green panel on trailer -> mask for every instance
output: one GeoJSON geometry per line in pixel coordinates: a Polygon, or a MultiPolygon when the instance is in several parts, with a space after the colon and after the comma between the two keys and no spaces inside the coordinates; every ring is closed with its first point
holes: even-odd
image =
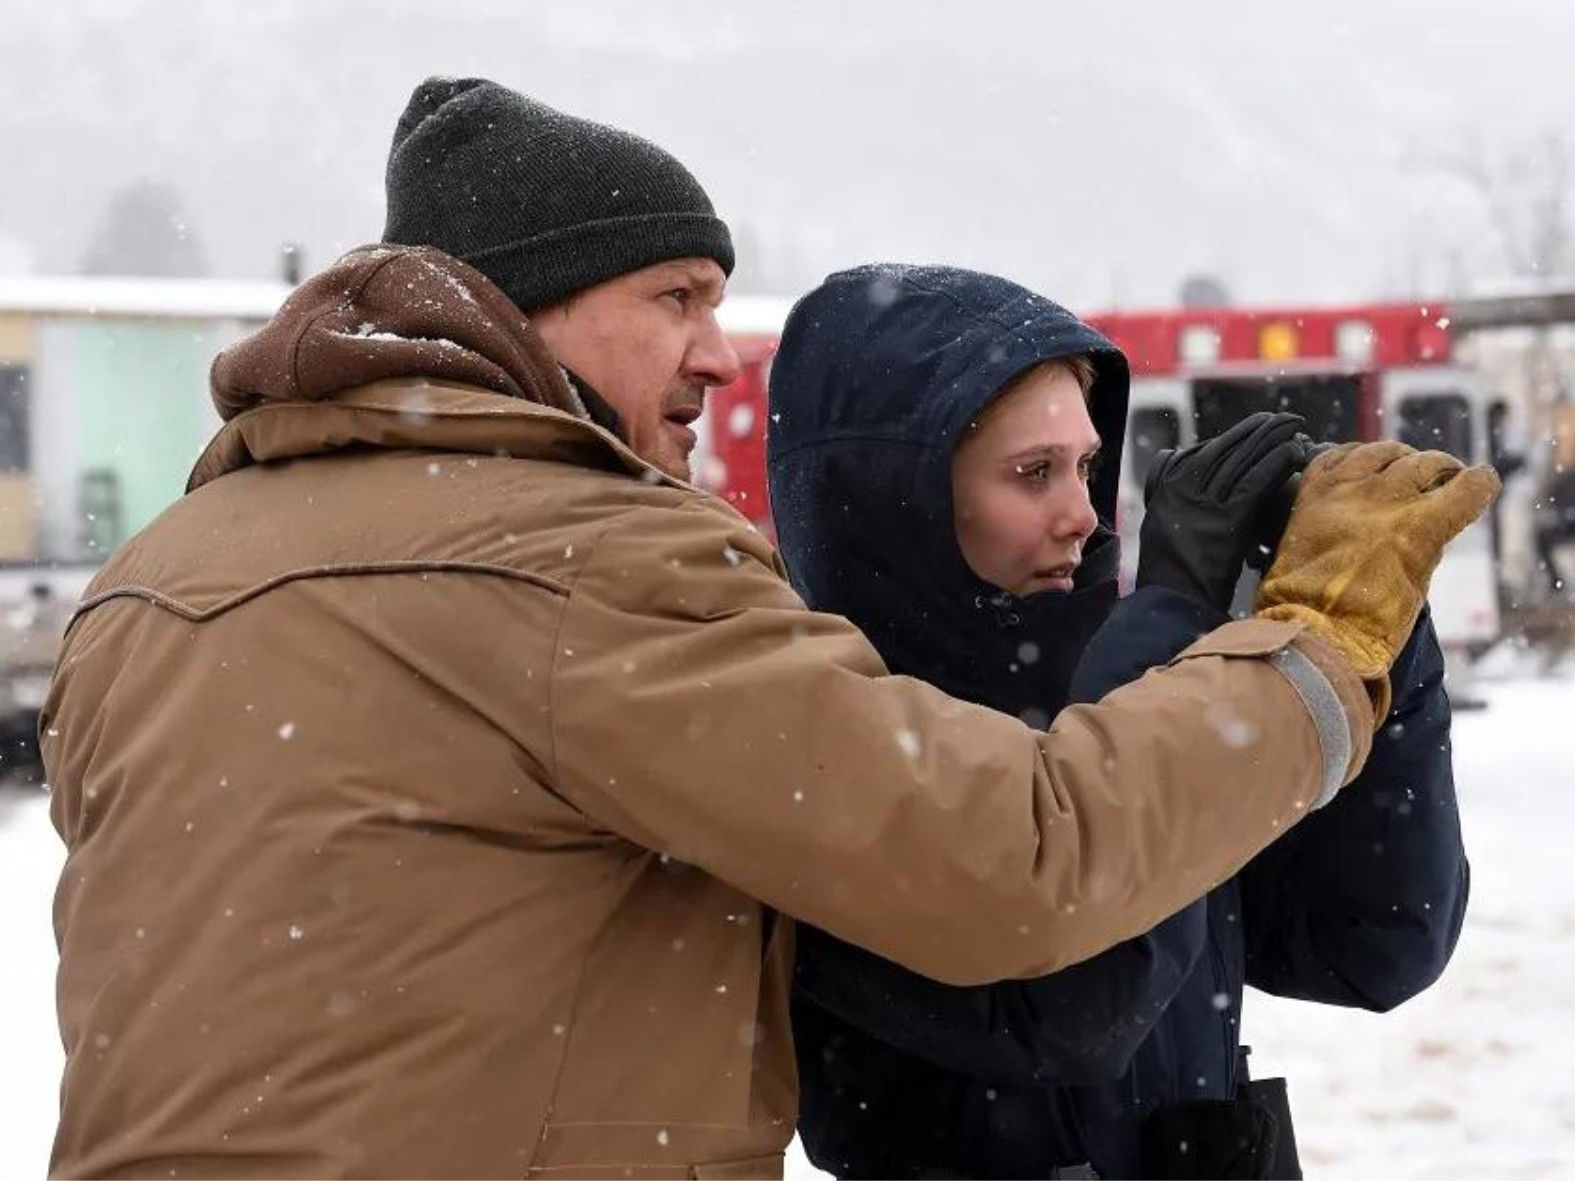
{"type": "Polygon", "coordinates": [[[83,324],[78,337],[76,408],[79,513],[88,542],[86,557],[101,557],[147,523],[183,492],[191,463],[207,436],[207,374],[219,338],[212,329],[195,323],[97,322],[83,324]]]}

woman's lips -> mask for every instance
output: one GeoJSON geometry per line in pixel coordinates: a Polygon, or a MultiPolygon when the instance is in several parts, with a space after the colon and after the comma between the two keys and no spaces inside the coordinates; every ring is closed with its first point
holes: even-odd
{"type": "Polygon", "coordinates": [[[1046,589],[1069,591],[1073,588],[1077,563],[1070,563],[1059,566],[1035,571],[1034,580],[1046,589]]]}

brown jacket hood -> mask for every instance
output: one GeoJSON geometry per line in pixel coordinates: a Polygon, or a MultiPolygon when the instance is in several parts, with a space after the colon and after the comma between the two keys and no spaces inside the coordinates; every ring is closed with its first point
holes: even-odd
{"type": "Polygon", "coordinates": [[[262,329],[219,353],[211,369],[212,399],[226,424],[207,446],[188,479],[187,492],[250,464],[360,448],[437,450],[552,459],[590,468],[631,473],[653,482],[689,487],[647,465],[610,432],[594,424],[575,388],[523,314],[479,271],[433,248],[375,246],[356,248],[296,290],[262,329]]]}
{"type": "Polygon", "coordinates": [[[212,397],[224,421],[266,404],[327,401],[347,390],[390,378],[419,378],[474,386],[582,416],[585,409],[562,371],[521,311],[478,270],[433,248],[373,245],[356,248],[298,288],[263,329],[218,354],[211,371],[212,397]]]}

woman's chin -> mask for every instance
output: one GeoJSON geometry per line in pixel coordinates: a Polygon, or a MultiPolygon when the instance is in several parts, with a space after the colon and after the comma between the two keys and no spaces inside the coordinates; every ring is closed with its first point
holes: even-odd
{"type": "Polygon", "coordinates": [[[1035,576],[1021,589],[1016,592],[1021,598],[1044,594],[1069,594],[1074,588],[1074,580],[1072,576],[1059,576],[1035,576]]]}

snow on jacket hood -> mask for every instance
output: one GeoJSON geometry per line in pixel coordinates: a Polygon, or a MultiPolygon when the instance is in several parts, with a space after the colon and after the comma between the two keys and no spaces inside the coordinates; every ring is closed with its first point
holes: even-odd
{"type": "Polygon", "coordinates": [[[225,422],[260,405],[285,402],[319,402],[379,380],[421,377],[472,386],[583,416],[586,412],[563,372],[519,309],[495,286],[471,266],[432,248],[374,245],[355,248],[295,290],[265,327],[218,353],[211,371],[212,397],[225,422]]]}

